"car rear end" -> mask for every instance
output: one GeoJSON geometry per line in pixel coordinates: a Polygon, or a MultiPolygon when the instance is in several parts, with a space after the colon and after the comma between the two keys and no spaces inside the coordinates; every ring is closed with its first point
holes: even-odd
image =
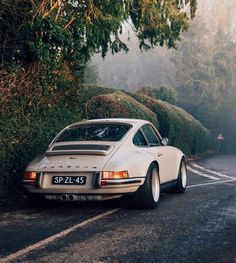
{"type": "Polygon", "coordinates": [[[128,136],[132,126],[127,124],[118,123],[108,125],[103,123],[100,130],[100,125],[95,123],[96,129],[87,129],[87,127],[94,127],[94,124],[84,124],[83,129],[91,132],[85,136],[85,131],[82,132],[84,136],[76,134],[73,129],[80,126],[81,125],[67,127],[67,130],[62,131],[50,145],[44,156],[40,160],[34,161],[26,168],[23,184],[26,190],[28,196],[36,195],[41,196],[49,200],[62,200],[66,201],[81,200],[99,200],[117,197],[127,193],[136,191],[139,185],[138,183],[129,178],[128,171],[104,171],[104,167],[120,147],[128,136]],[[111,134],[115,131],[121,134],[111,134]],[[105,129],[107,125],[110,129],[105,129]],[[94,137],[90,135],[95,133],[94,137]],[[88,138],[86,141],[81,140],[88,138]]]}

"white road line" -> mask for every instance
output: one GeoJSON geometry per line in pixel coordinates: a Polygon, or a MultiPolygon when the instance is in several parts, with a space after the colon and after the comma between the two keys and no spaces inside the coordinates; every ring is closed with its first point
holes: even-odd
{"type": "Polygon", "coordinates": [[[191,164],[191,165],[202,170],[210,173],[215,175],[219,175],[218,176],[230,179],[234,179],[233,177],[220,173],[209,169],[205,168],[194,163],[191,164]]]}
{"type": "Polygon", "coordinates": [[[204,184],[191,185],[187,187],[188,189],[191,188],[199,187],[211,185],[218,184],[222,184],[230,182],[232,182],[236,181],[236,179],[230,179],[232,180],[219,181],[215,182],[203,183],[204,184]]]}
{"type": "Polygon", "coordinates": [[[67,229],[59,233],[49,237],[37,243],[31,245],[25,248],[7,256],[7,257],[0,259],[0,262],[3,263],[13,261],[17,258],[23,255],[48,244],[56,240],[57,239],[67,236],[68,234],[77,229],[84,226],[96,221],[108,215],[111,215],[121,209],[119,208],[111,210],[110,210],[104,213],[100,214],[96,216],[86,220],[73,226],[73,227],[67,229]]]}
{"type": "Polygon", "coordinates": [[[220,179],[214,176],[208,175],[192,168],[189,166],[188,165],[188,170],[195,174],[208,178],[214,180],[218,180],[220,179]]]}

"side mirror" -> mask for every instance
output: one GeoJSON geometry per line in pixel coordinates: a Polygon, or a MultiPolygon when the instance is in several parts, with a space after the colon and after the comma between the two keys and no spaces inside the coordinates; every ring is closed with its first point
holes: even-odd
{"type": "Polygon", "coordinates": [[[168,145],[168,141],[169,141],[167,137],[163,138],[161,142],[163,144],[161,145],[167,146],[168,145]]]}

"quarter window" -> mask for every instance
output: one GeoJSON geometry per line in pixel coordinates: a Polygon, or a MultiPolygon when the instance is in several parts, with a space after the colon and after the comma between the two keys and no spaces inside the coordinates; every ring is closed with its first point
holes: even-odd
{"type": "Polygon", "coordinates": [[[144,134],[146,137],[150,146],[160,146],[160,143],[157,136],[154,131],[152,127],[150,126],[152,125],[146,124],[148,125],[144,125],[142,128],[142,129],[144,133],[144,134]]]}
{"type": "Polygon", "coordinates": [[[148,146],[148,144],[141,130],[139,130],[134,137],[133,140],[134,145],[139,146],[148,146]]]}

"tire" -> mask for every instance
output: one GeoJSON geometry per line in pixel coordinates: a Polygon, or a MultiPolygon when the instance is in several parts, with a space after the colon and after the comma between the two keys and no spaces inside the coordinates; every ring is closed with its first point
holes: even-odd
{"type": "Polygon", "coordinates": [[[136,191],[133,197],[135,207],[145,209],[152,209],[156,208],[159,200],[160,194],[160,182],[158,170],[157,166],[155,164],[151,164],[148,170],[144,184],[136,191]]]}
{"type": "Polygon", "coordinates": [[[184,159],[182,159],[180,164],[179,171],[178,175],[177,182],[174,188],[174,192],[180,193],[184,193],[186,189],[187,185],[187,170],[186,163],[184,159]]]}

